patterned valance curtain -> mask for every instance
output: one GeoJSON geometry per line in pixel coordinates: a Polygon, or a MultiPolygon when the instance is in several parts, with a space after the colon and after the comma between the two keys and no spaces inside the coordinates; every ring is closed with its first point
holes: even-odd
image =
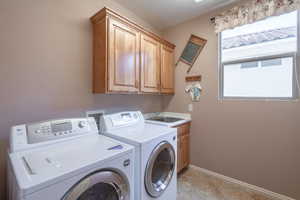
{"type": "Polygon", "coordinates": [[[239,26],[252,23],[266,18],[272,16],[278,15],[286,13],[300,9],[300,0],[250,0],[242,5],[236,6],[231,9],[224,12],[212,18],[212,22],[214,23],[215,27],[215,32],[218,33],[224,30],[233,28],[239,26]]]}

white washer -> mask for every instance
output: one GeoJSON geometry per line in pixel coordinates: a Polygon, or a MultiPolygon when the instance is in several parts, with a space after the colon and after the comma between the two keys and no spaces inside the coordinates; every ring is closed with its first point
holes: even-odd
{"type": "Polygon", "coordinates": [[[84,118],[80,119],[72,119],[56,120],[33,124],[16,126],[11,129],[10,150],[8,154],[9,194],[9,200],[108,200],[134,200],[134,148],[129,145],[105,136],[99,135],[97,127],[93,118],[84,118]]]}
{"type": "Polygon", "coordinates": [[[104,115],[101,119],[101,126],[102,124],[101,132],[107,136],[135,146],[135,200],[176,200],[177,188],[176,159],[177,149],[177,129],[167,127],[163,126],[145,123],[141,112],[124,112],[110,115],[104,115]]]}

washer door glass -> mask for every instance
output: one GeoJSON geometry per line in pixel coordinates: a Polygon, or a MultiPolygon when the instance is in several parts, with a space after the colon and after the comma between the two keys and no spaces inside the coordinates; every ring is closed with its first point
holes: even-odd
{"type": "Polygon", "coordinates": [[[174,149],[170,143],[166,142],[163,142],[156,146],[156,147],[151,154],[151,155],[147,164],[145,175],[145,184],[146,190],[150,196],[154,197],[155,198],[160,196],[165,191],[169,184],[172,178],[175,168],[175,153],[174,149]]]}
{"type": "Polygon", "coordinates": [[[119,200],[119,195],[115,187],[110,184],[104,183],[98,183],[90,188],[82,194],[81,194],[79,198],[76,199],[80,200],[119,200]]]}
{"type": "Polygon", "coordinates": [[[92,174],[83,179],[70,189],[70,190],[65,196],[62,200],[129,200],[129,189],[128,182],[119,174],[115,172],[111,171],[101,171],[92,174]]]}

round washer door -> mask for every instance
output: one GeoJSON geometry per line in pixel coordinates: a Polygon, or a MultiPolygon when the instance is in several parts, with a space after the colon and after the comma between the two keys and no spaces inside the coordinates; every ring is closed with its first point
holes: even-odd
{"type": "Polygon", "coordinates": [[[117,173],[112,171],[100,171],[90,175],[86,177],[80,181],[70,189],[70,191],[66,194],[62,200],[129,200],[129,188],[128,183],[124,177],[117,173]]]}
{"type": "Polygon", "coordinates": [[[146,190],[150,196],[156,198],[162,195],[162,194],[167,188],[172,179],[174,171],[175,171],[175,165],[176,157],[174,149],[171,144],[165,141],[157,145],[151,154],[149,159],[147,165],[145,173],[145,184],[146,190]]]}

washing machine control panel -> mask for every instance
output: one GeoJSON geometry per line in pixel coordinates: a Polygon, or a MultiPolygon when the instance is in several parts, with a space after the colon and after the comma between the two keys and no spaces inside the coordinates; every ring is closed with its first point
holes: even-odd
{"type": "Polygon", "coordinates": [[[87,133],[91,130],[90,124],[88,119],[84,118],[80,119],[67,119],[48,121],[37,123],[27,125],[27,133],[28,143],[31,144],[42,142],[50,140],[54,140],[62,138],[70,137],[87,133]]]}
{"type": "Polygon", "coordinates": [[[11,127],[9,151],[12,152],[16,152],[30,149],[46,145],[77,138],[98,135],[99,131],[96,123],[94,118],[72,118],[68,119],[62,119],[52,120],[34,123],[28,124],[23,124],[11,127]]]}

